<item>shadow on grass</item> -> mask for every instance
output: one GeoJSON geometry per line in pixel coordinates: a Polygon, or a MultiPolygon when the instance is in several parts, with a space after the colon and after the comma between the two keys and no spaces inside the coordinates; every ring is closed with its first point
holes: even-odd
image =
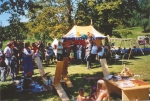
{"type": "MultiPolygon", "coordinates": [[[[1,100],[10,101],[8,100],[15,101],[41,101],[46,100],[52,98],[55,100],[53,101],[61,101],[55,89],[54,89],[51,91],[36,92],[37,93],[33,92],[17,92],[16,90],[16,86],[11,84],[2,84],[0,90],[1,88],[1,100]]],[[[86,81],[85,77],[103,77],[103,73],[101,72],[96,72],[93,74],[75,74],[69,75],[69,77],[73,85],[73,87],[69,88],[63,83],[62,82],[62,86],[70,99],[74,96],[75,98],[78,94],[78,89],[81,87],[85,89],[86,94],[87,96],[90,92],[90,88],[91,89],[89,84],[87,80],[86,81]]],[[[119,96],[117,95],[111,95],[111,99],[113,99],[114,100],[119,98],[119,96]]],[[[39,77],[33,77],[33,80],[37,78],[39,77]]],[[[98,80],[95,80],[95,84],[97,81],[98,80]]],[[[41,82],[41,79],[38,81],[41,82]]]]}
{"type": "MultiPolygon", "coordinates": [[[[79,74],[69,75],[69,79],[70,78],[73,85],[73,87],[71,88],[64,87],[65,90],[67,94],[70,99],[74,96],[76,97],[78,94],[78,89],[80,88],[84,88],[87,93],[86,95],[88,96],[88,94],[89,94],[91,89],[89,83],[87,82],[89,81],[84,78],[87,77],[98,77],[103,78],[103,73],[101,72],[95,72],[95,73],[91,75],[89,74],[79,74]]],[[[120,98],[120,96],[118,95],[113,94],[112,96],[111,94],[111,99],[115,100],[116,99],[120,98]]],[[[95,79],[95,84],[96,84],[98,79],[95,79]]]]}
{"type": "Polygon", "coordinates": [[[112,61],[107,64],[110,65],[120,65],[124,64],[129,65],[133,65],[132,62],[127,61],[123,61],[123,62],[119,60],[120,61],[114,61],[116,62],[112,61]]]}

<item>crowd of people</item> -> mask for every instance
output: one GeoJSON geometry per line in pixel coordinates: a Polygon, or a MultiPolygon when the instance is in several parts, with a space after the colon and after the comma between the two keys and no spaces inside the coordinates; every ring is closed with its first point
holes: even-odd
{"type": "MultiPolygon", "coordinates": [[[[34,74],[33,69],[34,69],[33,66],[35,62],[38,67],[39,68],[43,68],[42,63],[44,52],[44,45],[42,41],[36,42],[31,44],[30,46],[30,42],[23,43],[23,42],[19,40],[20,41],[10,40],[12,41],[8,42],[6,48],[5,46],[3,51],[2,48],[3,45],[1,45],[0,50],[0,64],[1,76],[1,80],[2,82],[6,81],[6,77],[9,76],[11,77],[12,81],[16,80],[17,75],[22,68],[23,72],[24,77],[25,77],[27,72],[29,72],[33,75],[34,74]]],[[[44,74],[44,70],[42,69],[40,69],[40,74],[42,75],[44,74]]]]}
{"type": "MultiPolygon", "coordinates": [[[[106,58],[105,52],[108,47],[104,46],[101,43],[98,47],[96,44],[96,43],[89,39],[85,41],[85,46],[81,46],[83,45],[79,42],[77,45],[73,40],[72,43],[71,42],[69,46],[67,46],[59,41],[57,47],[52,47],[51,43],[48,43],[48,45],[46,47],[42,41],[32,43],[28,42],[23,43],[23,42],[19,40],[20,41],[11,40],[13,41],[8,42],[6,48],[5,46],[3,51],[2,49],[2,45],[1,44],[0,51],[0,63],[1,77],[1,81],[4,82],[6,81],[6,77],[9,76],[11,77],[12,81],[15,81],[20,69],[23,69],[23,74],[24,78],[28,80],[28,75],[29,73],[31,77],[34,73],[34,66],[33,68],[34,63],[36,64],[40,71],[41,77],[44,73],[45,75],[44,70],[39,68],[43,68],[42,64],[45,60],[46,65],[50,65],[51,64],[55,61],[62,61],[64,56],[69,58],[69,64],[79,64],[83,62],[86,62],[87,64],[87,69],[90,69],[91,67],[91,63],[96,61],[96,57],[99,58],[106,58]]],[[[79,94],[77,98],[77,101],[84,101],[85,99],[89,99],[94,101],[98,101],[107,99],[109,98],[109,94],[107,90],[107,88],[104,81],[103,80],[99,80],[95,86],[91,84],[91,90],[90,95],[89,97],[85,97],[84,94],[84,89],[79,89],[79,94]]],[[[26,86],[27,85],[23,85],[24,89],[26,86]]],[[[30,81],[27,83],[31,83],[30,81]]]]}
{"type": "Polygon", "coordinates": [[[95,42],[89,39],[85,41],[85,46],[83,46],[80,42],[76,43],[73,41],[67,46],[59,41],[57,47],[52,47],[51,43],[49,43],[46,45],[41,41],[32,43],[28,42],[23,43],[23,42],[19,40],[19,41],[12,40],[9,42],[8,42],[6,48],[5,46],[3,51],[2,48],[2,44],[0,48],[0,49],[1,65],[0,63],[1,74],[1,81],[6,81],[6,76],[10,76],[14,82],[14,80],[16,80],[17,75],[22,68],[23,72],[24,77],[25,77],[27,72],[29,72],[33,75],[34,74],[33,69],[34,69],[33,66],[36,65],[40,70],[40,75],[44,74],[44,73],[43,69],[40,69],[41,68],[43,68],[42,63],[45,62],[47,66],[48,65],[55,63],[57,61],[62,61],[64,56],[69,58],[69,64],[76,64],[87,63],[87,69],[90,69],[91,67],[91,63],[96,61],[96,58],[103,58],[104,56],[104,52],[108,49],[107,46],[103,46],[101,43],[98,47],[95,42]],[[3,77],[5,78],[2,79],[2,76],[3,77]]]}

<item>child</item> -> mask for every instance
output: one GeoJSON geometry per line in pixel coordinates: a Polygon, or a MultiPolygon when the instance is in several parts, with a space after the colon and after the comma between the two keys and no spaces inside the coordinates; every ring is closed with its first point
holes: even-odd
{"type": "MultiPolygon", "coordinates": [[[[88,96],[84,96],[84,91],[85,93],[84,88],[80,88],[78,91],[78,95],[76,101],[91,101],[90,97],[88,96]]],[[[91,100],[94,101],[96,100],[91,100]]]]}
{"type": "Polygon", "coordinates": [[[74,53],[72,49],[69,56],[70,60],[71,65],[72,64],[74,60],[74,53]]]}
{"type": "Polygon", "coordinates": [[[6,81],[6,74],[7,66],[3,58],[0,56],[0,67],[1,77],[1,81],[4,82],[6,81]]]}
{"type": "Polygon", "coordinates": [[[96,97],[96,93],[97,87],[94,79],[89,79],[88,83],[90,84],[91,88],[90,95],[90,99],[94,101],[95,101],[96,97]]]}
{"type": "Polygon", "coordinates": [[[76,101],[86,101],[87,99],[84,95],[84,90],[85,89],[81,88],[78,90],[78,94],[77,99],[76,101]]]}
{"type": "Polygon", "coordinates": [[[106,84],[104,80],[98,80],[97,83],[97,94],[96,101],[101,101],[105,100],[110,101],[109,96],[109,92],[108,92],[106,84]]]}

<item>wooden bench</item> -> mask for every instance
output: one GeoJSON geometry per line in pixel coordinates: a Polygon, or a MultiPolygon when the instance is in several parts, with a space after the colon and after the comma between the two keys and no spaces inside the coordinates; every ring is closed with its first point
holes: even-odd
{"type": "Polygon", "coordinates": [[[68,74],[68,57],[64,57],[63,59],[64,63],[62,71],[62,75],[63,79],[66,83],[67,87],[73,87],[73,85],[69,78],[67,74],[68,74]]]}
{"type": "Polygon", "coordinates": [[[69,98],[63,88],[60,83],[62,76],[62,71],[64,62],[62,61],[57,61],[56,69],[55,72],[55,76],[54,77],[50,77],[51,80],[58,94],[62,101],[69,101],[69,98]]]}
{"type": "Polygon", "coordinates": [[[133,87],[122,87],[118,86],[118,83],[121,82],[126,82],[122,80],[120,81],[115,82],[112,80],[106,80],[104,79],[106,83],[108,90],[110,93],[113,92],[117,93],[118,94],[122,97],[122,101],[130,101],[134,100],[136,101],[143,100],[148,101],[149,99],[149,94],[150,84],[146,85],[142,85],[140,86],[136,85],[133,87]]]}
{"type": "Polygon", "coordinates": [[[68,76],[69,75],[63,75],[63,79],[65,82],[68,88],[69,87],[73,87],[73,85],[68,76]]]}
{"type": "Polygon", "coordinates": [[[56,90],[59,95],[59,97],[60,97],[62,101],[69,101],[69,99],[66,93],[60,83],[56,85],[54,85],[54,86],[56,90]]]}

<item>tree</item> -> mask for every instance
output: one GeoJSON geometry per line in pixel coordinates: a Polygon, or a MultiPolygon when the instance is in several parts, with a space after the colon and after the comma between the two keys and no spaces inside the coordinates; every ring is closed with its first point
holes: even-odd
{"type": "Polygon", "coordinates": [[[88,5],[88,1],[86,0],[82,0],[82,1],[78,3],[78,7],[75,17],[75,21],[77,22],[74,22],[78,25],[84,26],[85,25],[89,25],[90,23],[91,18],[92,18],[89,13],[90,11],[91,13],[91,10],[89,6],[88,5]]]}
{"type": "Polygon", "coordinates": [[[0,41],[6,40],[5,33],[5,28],[1,26],[0,27],[0,41]]]}
{"type": "Polygon", "coordinates": [[[27,25],[29,29],[30,32],[29,33],[33,35],[37,34],[37,33],[41,35],[41,37],[45,36],[48,32],[49,36],[46,36],[46,38],[50,37],[55,38],[61,38],[68,30],[72,24],[73,23],[72,16],[72,7],[71,0],[48,0],[44,1],[44,2],[39,0],[39,2],[36,3],[39,3],[40,1],[41,6],[43,6],[43,9],[35,9],[36,13],[29,12],[28,15],[29,18],[30,16],[30,19],[27,25]]]}
{"type": "MultiPolygon", "coordinates": [[[[76,18],[81,19],[81,23],[86,20],[93,19],[94,27],[98,30],[102,32],[106,35],[108,35],[112,36],[112,30],[117,27],[120,26],[127,26],[130,24],[126,21],[131,17],[132,17],[132,10],[137,7],[137,1],[135,0],[83,0],[81,1],[83,2],[79,3],[78,8],[79,8],[76,15],[76,18]]],[[[86,23],[88,22],[84,22],[84,24],[86,23]]],[[[80,19],[79,21],[76,22],[80,22],[80,19]]]]}
{"type": "Polygon", "coordinates": [[[21,40],[25,38],[25,34],[23,33],[26,33],[28,31],[25,26],[25,23],[21,23],[20,21],[20,17],[19,19],[18,14],[11,14],[13,15],[9,18],[9,22],[11,24],[5,28],[5,35],[8,36],[9,41],[10,39],[21,40]]]}
{"type": "Polygon", "coordinates": [[[21,39],[26,37],[22,34],[26,31],[27,31],[27,27],[26,29],[25,24],[20,22],[20,18],[19,18],[21,15],[24,16],[26,15],[26,11],[29,11],[34,13],[34,9],[37,8],[42,8],[42,6],[37,5],[39,4],[35,4],[34,5],[33,0],[0,0],[1,4],[0,2],[0,14],[5,13],[3,12],[8,13],[11,15],[11,16],[9,20],[10,25],[9,26],[5,28],[5,38],[8,34],[8,39],[15,38],[16,40],[21,39]]]}
{"type": "Polygon", "coordinates": [[[147,27],[149,26],[150,28],[150,0],[139,0],[139,4],[140,10],[139,11],[140,15],[140,19],[137,21],[140,21],[140,25],[143,26],[144,33],[145,32],[147,27]]]}
{"type": "Polygon", "coordinates": [[[42,6],[37,5],[39,4],[34,4],[33,1],[35,0],[0,0],[1,4],[0,6],[1,10],[0,8],[0,14],[3,13],[3,12],[12,14],[13,13],[18,13],[20,15],[25,15],[25,10],[30,10],[28,11],[34,12],[34,8],[42,8],[42,6]]]}

